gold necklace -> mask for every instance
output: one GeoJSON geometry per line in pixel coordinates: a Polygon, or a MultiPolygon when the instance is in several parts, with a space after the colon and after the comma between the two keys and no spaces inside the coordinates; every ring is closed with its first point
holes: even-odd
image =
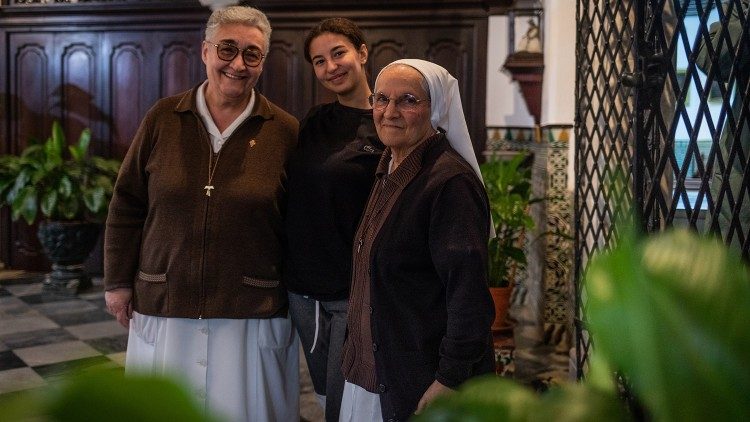
{"type": "Polygon", "coordinates": [[[203,187],[206,191],[206,196],[211,196],[211,190],[215,189],[212,184],[212,180],[214,176],[216,169],[218,166],[218,161],[220,157],[221,149],[216,154],[216,159],[214,163],[213,158],[213,152],[209,150],[208,174],[208,180],[207,185],[203,187]],[[213,166],[211,165],[213,161],[213,166]]]}

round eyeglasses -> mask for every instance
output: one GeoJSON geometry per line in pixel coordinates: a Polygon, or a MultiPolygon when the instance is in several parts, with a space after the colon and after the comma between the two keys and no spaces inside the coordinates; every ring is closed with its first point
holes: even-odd
{"type": "Polygon", "coordinates": [[[380,93],[376,93],[369,96],[368,99],[370,104],[374,110],[381,111],[387,107],[390,101],[394,101],[396,109],[402,112],[411,112],[416,111],[420,103],[430,101],[430,99],[419,99],[411,94],[403,94],[394,99],[380,93]]]}
{"type": "MultiPolygon", "coordinates": [[[[222,42],[215,44],[205,40],[205,42],[216,47],[217,55],[219,59],[229,62],[233,60],[240,53],[240,49],[235,45],[222,42]]],[[[244,64],[250,67],[255,67],[259,66],[265,56],[258,47],[248,47],[241,51],[244,64]]]]}

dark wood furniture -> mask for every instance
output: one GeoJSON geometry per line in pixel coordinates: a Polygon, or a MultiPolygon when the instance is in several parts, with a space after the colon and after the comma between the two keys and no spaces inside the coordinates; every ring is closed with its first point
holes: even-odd
{"type": "MultiPolygon", "coordinates": [[[[190,88],[206,78],[200,52],[203,27],[210,11],[195,0],[79,0],[74,4],[66,0],[0,0],[0,153],[18,153],[32,137],[46,137],[53,119],[61,119],[70,137],[89,126],[93,131],[92,152],[108,156],[123,157],[143,115],[158,98],[190,88]]],[[[314,104],[331,100],[333,96],[318,85],[310,68],[303,58],[303,41],[307,30],[322,18],[334,16],[350,17],[364,29],[370,49],[369,70],[371,77],[392,60],[404,57],[429,59],[444,66],[459,80],[467,121],[478,153],[484,150],[486,134],[485,128],[487,29],[489,2],[461,0],[449,1],[394,1],[266,0],[247,3],[266,11],[273,26],[271,47],[258,88],[261,92],[299,118],[314,104]]],[[[35,229],[11,223],[5,211],[0,219],[0,260],[12,268],[43,270],[47,265],[35,237],[35,229]]],[[[96,271],[101,265],[101,251],[94,254],[89,266],[96,271]]]]}

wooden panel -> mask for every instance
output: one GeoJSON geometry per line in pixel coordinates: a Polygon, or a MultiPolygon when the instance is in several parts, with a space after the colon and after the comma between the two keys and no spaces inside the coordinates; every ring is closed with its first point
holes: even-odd
{"type": "Polygon", "coordinates": [[[294,115],[299,117],[302,113],[300,101],[300,76],[303,71],[300,65],[301,54],[290,40],[284,39],[283,34],[277,34],[271,41],[269,52],[263,64],[264,68],[257,86],[258,91],[274,103],[281,106],[294,115]]]}
{"type": "Polygon", "coordinates": [[[109,54],[110,62],[109,66],[110,72],[109,78],[110,84],[111,106],[109,111],[112,121],[112,126],[110,134],[112,154],[116,156],[124,156],[145,112],[143,105],[144,101],[145,85],[144,77],[145,65],[143,52],[138,44],[128,42],[115,45],[109,54]]]}
{"type": "Polygon", "coordinates": [[[194,33],[162,34],[163,42],[160,63],[161,76],[160,89],[160,97],[165,97],[177,94],[191,88],[205,78],[205,72],[203,63],[201,59],[201,37],[199,33],[194,33]]]}
{"type": "Polygon", "coordinates": [[[391,39],[385,38],[372,43],[370,58],[367,65],[368,65],[371,76],[371,85],[374,89],[374,83],[377,76],[384,66],[398,59],[404,58],[409,56],[405,47],[402,43],[391,39]]]}
{"type": "Polygon", "coordinates": [[[12,83],[10,95],[13,105],[10,112],[17,118],[11,120],[12,127],[10,139],[12,143],[11,151],[17,153],[23,149],[31,138],[41,139],[44,135],[44,129],[48,126],[50,87],[49,79],[50,61],[49,55],[43,43],[49,43],[49,36],[25,36],[15,40],[11,46],[12,55],[15,60],[12,66],[11,79],[12,83]]]}
{"type": "Polygon", "coordinates": [[[97,100],[96,96],[98,91],[96,57],[94,46],[80,43],[73,43],[65,47],[61,57],[62,67],[62,84],[55,89],[56,96],[58,103],[54,105],[53,109],[61,108],[66,136],[69,142],[75,142],[83,129],[91,127],[93,122],[101,119],[100,112],[96,106],[97,100]]]}
{"type": "MultiPolygon", "coordinates": [[[[209,11],[194,0],[124,0],[106,7],[91,3],[5,6],[0,8],[0,46],[7,54],[0,54],[0,69],[9,69],[8,75],[0,72],[0,140],[2,152],[18,152],[31,136],[46,137],[53,118],[61,118],[69,137],[76,137],[83,127],[90,127],[93,133],[92,152],[109,156],[123,157],[144,114],[157,99],[183,91],[205,80],[205,69],[200,57],[200,45],[209,11]]],[[[267,0],[251,3],[267,13],[274,29],[270,51],[257,90],[298,118],[302,118],[313,104],[335,100],[335,95],[321,87],[303,56],[303,40],[310,27],[328,16],[344,16],[352,19],[362,27],[370,49],[368,68],[371,84],[382,67],[393,60],[405,57],[430,59],[446,67],[459,81],[468,124],[477,151],[483,150],[485,139],[485,100],[487,25],[486,5],[494,3],[462,0],[439,4],[426,0],[406,0],[385,8],[375,0],[348,1],[324,0],[267,0]]],[[[13,268],[38,268],[29,258],[37,253],[33,232],[22,233],[0,213],[0,259],[13,268]]]]}
{"type": "MultiPolygon", "coordinates": [[[[27,146],[32,138],[42,139],[46,137],[50,123],[49,114],[49,105],[51,78],[51,60],[49,51],[53,43],[51,35],[24,34],[11,40],[12,69],[10,98],[13,104],[10,109],[16,118],[11,118],[11,152],[18,153],[27,146]]],[[[43,270],[50,266],[44,255],[36,235],[37,225],[29,226],[21,221],[7,226],[10,232],[11,246],[9,253],[10,264],[19,264],[24,268],[32,270],[43,270]]]]}

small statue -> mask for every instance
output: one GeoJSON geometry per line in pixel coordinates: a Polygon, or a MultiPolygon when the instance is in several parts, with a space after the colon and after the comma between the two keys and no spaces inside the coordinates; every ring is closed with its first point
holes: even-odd
{"type": "Polygon", "coordinates": [[[540,34],[539,27],[534,19],[532,18],[528,20],[528,29],[526,33],[522,38],[520,42],[519,51],[523,51],[533,53],[542,53],[540,34]]]}

